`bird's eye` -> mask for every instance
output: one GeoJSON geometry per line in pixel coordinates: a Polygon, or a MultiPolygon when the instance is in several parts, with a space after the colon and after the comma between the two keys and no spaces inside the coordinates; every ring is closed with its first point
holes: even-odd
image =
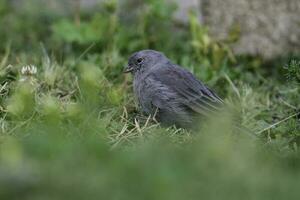
{"type": "Polygon", "coordinates": [[[142,63],[144,59],[142,58],[138,58],[137,61],[138,64],[141,64],[142,63]]]}

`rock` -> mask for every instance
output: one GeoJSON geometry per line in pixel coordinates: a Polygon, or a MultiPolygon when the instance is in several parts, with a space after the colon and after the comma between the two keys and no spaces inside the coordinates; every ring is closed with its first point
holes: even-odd
{"type": "Polygon", "coordinates": [[[212,34],[216,37],[221,39],[226,38],[233,27],[239,27],[240,31],[240,38],[238,42],[233,45],[234,51],[239,54],[261,55],[263,57],[267,59],[283,56],[291,53],[300,54],[300,0],[216,0],[201,0],[201,12],[203,23],[209,27],[212,34]]]}

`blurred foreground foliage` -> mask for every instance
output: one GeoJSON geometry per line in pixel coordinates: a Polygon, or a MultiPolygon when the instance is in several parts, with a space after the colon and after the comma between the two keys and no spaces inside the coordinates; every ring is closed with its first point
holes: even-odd
{"type": "Polygon", "coordinates": [[[91,11],[81,11],[66,8],[66,13],[55,13],[37,6],[43,1],[27,1],[18,7],[14,6],[12,1],[0,0],[0,39],[0,128],[0,199],[173,199],[218,199],[222,198],[235,199],[245,198],[252,199],[299,199],[298,185],[300,160],[298,150],[300,142],[299,103],[299,60],[287,58],[267,65],[260,59],[234,55],[229,46],[237,39],[235,31],[225,41],[218,41],[211,37],[207,28],[200,25],[196,16],[192,12],[186,25],[171,18],[177,6],[160,0],[150,0],[135,4],[133,0],[123,1],[105,1],[91,11]],[[203,124],[201,131],[194,133],[174,128],[162,128],[151,119],[138,114],[131,89],[131,77],[121,73],[129,55],[135,51],[150,48],[162,51],[175,62],[186,67],[214,89],[230,104],[238,111],[243,125],[258,135],[260,139],[252,140],[241,134],[233,134],[230,128],[231,118],[225,113],[203,124]],[[31,64],[36,65],[37,73],[21,73],[22,66],[31,64]]]}

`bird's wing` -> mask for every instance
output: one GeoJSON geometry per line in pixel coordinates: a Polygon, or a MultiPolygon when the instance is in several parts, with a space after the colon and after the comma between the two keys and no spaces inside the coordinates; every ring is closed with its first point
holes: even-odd
{"type": "Polygon", "coordinates": [[[149,75],[153,79],[157,81],[166,86],[178,94],[179,99],[177,100],[195,112],[202,114],[206,114],[214,112],[219,111],[220,107],[223,103],[223,100],[219,97],[211,90],[200,81],[196,79],[194,75],[188,71],[182,68],[172,64],[164,66],[158,67],[151,73],[149,75]]]}

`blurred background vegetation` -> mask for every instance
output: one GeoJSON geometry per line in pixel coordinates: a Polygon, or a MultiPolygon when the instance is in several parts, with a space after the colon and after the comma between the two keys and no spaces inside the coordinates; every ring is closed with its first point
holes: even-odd
{"type": "Polygon", "coordinates": [[[235,55],[230,48],[238,39],[239,35],[235,30],[226,39],[218,40],[210,35],[207,27],[200,24],[197,15],[191,11],[188,21],[184,23],[173,18],[177,6],[162,0],[146,0],[141,4],[132,5],[132,1],[102,1],[91,9],[82,9],[76,0],[53,11],[51,1],[30,0],[17,5],[18,1],[0,0],[0,165],[0,199],[143,199],[242,199],[299,199],[300,162],[298,148],[300,143],[299,102],[300,74],[300,55],[282,56],[269,61],[257,56],[235,55]],[[147,117],[140,116],[131,88],[132,77],[121,73],[130,53],[147,48],[155,49],[163,52],[175,62],[186,67],[220,94],[228,104],[233,105],[238,112],[242,124],[258,136],[254,141],[241,134],[233,134],[230,128],[231,118],[225,113],[205,123],[199,133],[193,133],[172,127],[164,129],[147,117]],[[37,72],[31,67],[21,69],[28,65],[36,65],[37,72]]]}

